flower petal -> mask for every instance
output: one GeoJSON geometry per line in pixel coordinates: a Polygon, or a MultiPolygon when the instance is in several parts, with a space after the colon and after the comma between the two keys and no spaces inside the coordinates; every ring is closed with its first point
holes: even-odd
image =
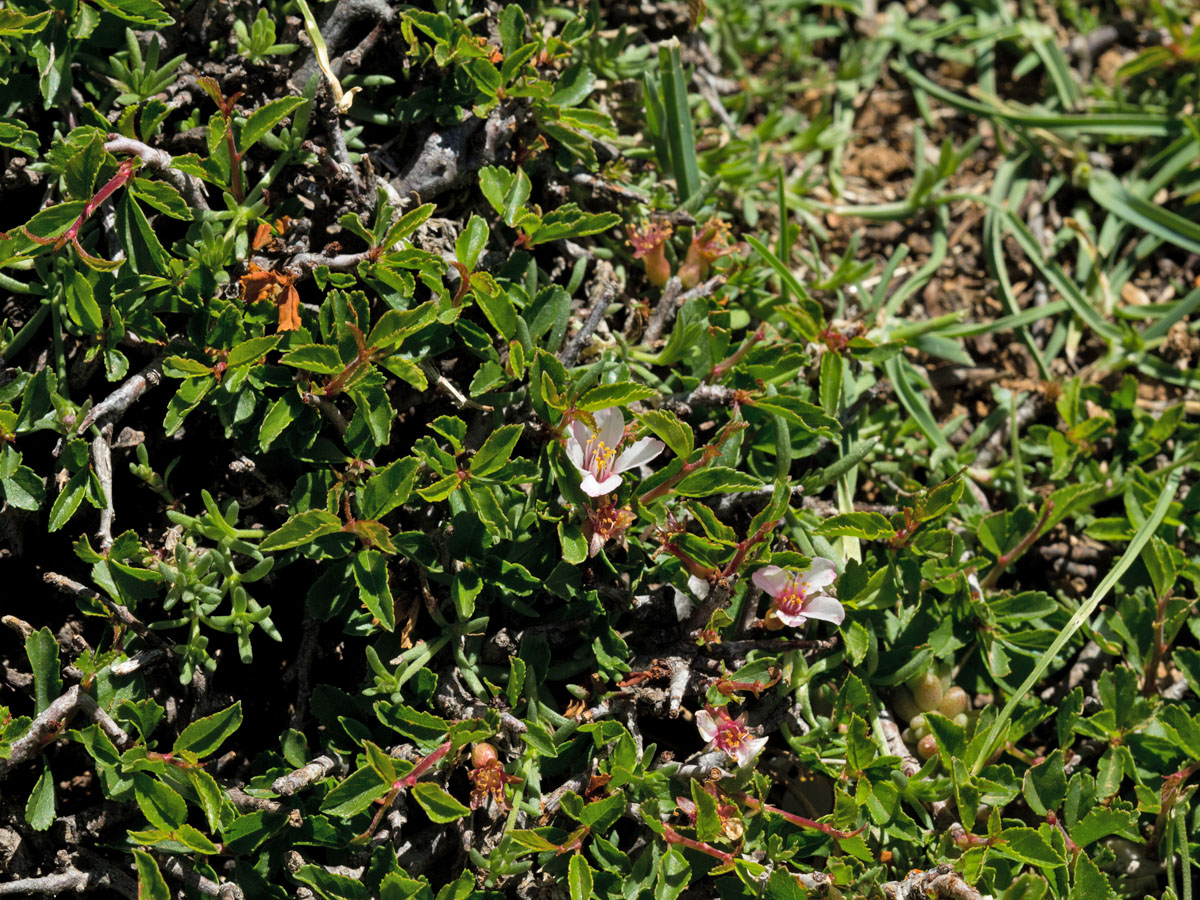
{"type": "Polygon", "coordinates": [[[597,434],[600,440],[611,449],[615,449],[619,444],[623,436],[625,424],[623,415],[619,407],[611,407],[597,411],[594,415],[597,426],[597,434]]]}
{"type": "Polygon", "coordinates": [[[806,613],[789,613],[785,611],[777,606],[773,606],[772,610],[776,618],[785,625],[789,627],[802,627],[807,620],[806,613]]]}
{"type": "Polygon", "coordinates": [[[630,470],[646,463],[658,456],[666,446],[662,441],[647,437],[640,440],[620,454],[613,467],[613,471],[618,473],[630,470]]]}
{"type": "Polygon", "coordinates": [[[706,710],[701,710],[696,713],[695,719],[696,724],[702,738],[708,742],[712,742],[716,736],[718,731],[716,723],[710,713],[706,710]]]}
{"type": "Polygon", "coordinates": [[[805,617],[823,620],[839,625],[843,622],[845,615],[844,609],[839,601],[833,597],[825,594],[817,594],[807,599],[803,608],[803,613],[805,617]]]}
{"type": "Polygon", "coordinates": [[[574,435],[566,441],[565,449],[569,459],[574,466],[582,472],[586,471],[584,464],[584,445],[577,440],[574,435]]]}
{"type": "Polygon", "coordinates": [[[598,497],[613,492],[622,482],[622,478],[618,475],[613,475],[599,482],[590,471],[585,471],[581,483],[581,488],[589,497],[598,497]]]}
{"type": "Polygon", "coordinates": [[[761,751],[768,741],[768,737],[762,737],[743,741],[733,755],[737,763],[738,767],[744,767],[751,763],[761,751]]]}
{"type": "Polygon", "coordinates": [[[778,595],[784,588],[793,574],[779,566],[769,565],[757,571],[752,575],[752,580],[755,585],[773,597],[778,595]]]}
{"type": "Polygon", "coordinates": [[[798,579],[805,589],[806,593],[810,593],[814,590],[830,585],[837,579],[836,562],[823,557],[814,557],[809,567],[799,575],[798,579]]]}

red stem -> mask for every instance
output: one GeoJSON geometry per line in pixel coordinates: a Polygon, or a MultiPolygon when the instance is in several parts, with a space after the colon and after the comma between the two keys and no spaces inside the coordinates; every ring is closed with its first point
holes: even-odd
{"type": "Polygon", "coordinates": [[[829,825],[794,814],[764,803],[745,793],[739,793],[732,795],[752,809],[770,812],[780,815],[788,821],[800,827],[816,830],[838,839],[846,839],[854,837],[862,833],[867,826],[865,824],[854,831],[847,832],[836,829],[829,825]]]}
{"type": "MultiPolygon", "coordinates": [[[[719,455],[721,447],[725,441],[737,431],[747,427],[747,422],[735,418],[728,423],[714,442],[705,447],[701,458],[692,463],[685,463],[679,472],[669,478],[657,487],[643,495],[639,501],[643,506],[667,494],[686,476],[708,465],[719,455]]],[[[738,408],[736,403],[734,407],[735,417],[738,408]]]]}
{"type": "Polygon", "coordinates": [[[1013,562],[1027,551],[1039,537],[1054,508],[1054,502],[1047,500],[1039,520],[1032,530],[1010,551],[999,556],[994,567],[988,573],[981,582],[981,588],[986,591],[992,588],[1002,572],[1013,562]]]}
{"type": "Polygon", "coordinates": [[[764,339],[766,335],[766,323],[762,323],[756,331],[745,339],[741,346],[730,356],[722,362],[714,365],[706,380],[709,384],[716,383],[730,369],[737,365],[745,356],[753,346],[764,339]]]}
{"type": "Polygon", "coordinates": [[[662,823],[663,836],[668,843],[681,845],[705,854],[717,859],[727,865],[731,865],[734,861],[733,855],[718,849],[709,844],[681,835],[669,825],[662,823]]]}

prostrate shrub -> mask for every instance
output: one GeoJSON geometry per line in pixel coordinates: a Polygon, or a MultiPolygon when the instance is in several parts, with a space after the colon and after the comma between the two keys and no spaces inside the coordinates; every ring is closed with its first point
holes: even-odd
{"type": "Polygon", "coordinates": [[[7,165],[0,219],[0,483],[5,622],[17,637],[0,646],[0,896],[91,891],[134,898],[751,898],[1191,898],[1200,716],[1195,392],[1198,227],[1195,19],[1156,5],[1168,44],[1144,48],[1149,23],[1062,6],[1054,28],[1003,2],[905,10],[847,3],[392,4],[377,0],[221,4],[58,0],[0,8],[0,147],[7,165]]]}

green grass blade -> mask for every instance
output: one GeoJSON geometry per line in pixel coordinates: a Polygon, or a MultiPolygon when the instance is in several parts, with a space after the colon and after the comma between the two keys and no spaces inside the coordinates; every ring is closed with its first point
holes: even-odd
{"type": "Polygon", "coordinates": [[[1040,657],[1030,673],[1008,700],[988,733],[987,738],[978,757],[972,762],[971,773],[977,776],[996,750],[1015,709],[1035,684],[1039,682],[1060,651],[1091,616],[1099,605],[1137,558],[1165,517],[1178,488],[1183,470],[1181,466],[1171,472],[1150,516],[1138,530],[1123,554],[1085,603],[1076,611],[1050,646],[1040,657]]]}
{"type": "Polygon", "coordinates": [[[1110,172],[1096,171],[1092,175],[1089,185],[1089,193],[1098,204],[1110,213],[1166,241],[1193,253],[1200,253],[1200,225],[1188,219],[1136,195],[1125,188],[1110,172]]]}
{"type": "Polygon", "coordinates": [[[677,39],[671,39],[659,45],[659,62],[662,81],[667,143],[669,147],[680,201],[685,202],[700,189],[700,176],[696,153],[692,120],[687,98],[687,88],[680,55],[680,45],[677,39]]]}

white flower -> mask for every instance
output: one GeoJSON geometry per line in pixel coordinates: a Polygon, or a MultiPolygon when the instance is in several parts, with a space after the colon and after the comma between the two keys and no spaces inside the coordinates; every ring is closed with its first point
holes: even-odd
{"type": "Polygon", "coordinates": [[[796,627],[801,626],[809,618],[824,620],[840,625],[845,616],[843,606],[825,589],[836,580],[836,564],[831,560],[815,556],[806,570],[794,571],[771,565],[759,570],[752,576],[753,583],[772,597],[772,606],[766,617],[769,624],[772,617],[785,625],[796,627]]]}
{"type": "Polygon", "coordinates": [[[723,707],[716,708],[708,706],[696,713],[696,723],[702,738],[718,749],[724,751],[740,768],[748,765],[759,753],[769,740],[765,737],[753,739],[744,722],[744,714],[735,719],[731,718],[727,710],[723,707]]]}
{"type": "Polygon", "coordinates": [[[617,456],[617,450],[624,436],[624,419],[620,408],[612,407],[594,413],[597,429],[593,432],[581,421],[573,421],[570,426],[571,434],[566,443],[566,451],[569,458],[582,475],[581,489],[590,496],[599,497],[614,491],[622,482],[621,473],[645,464],[659,455],[665,446],[661,441],[651,438],[642,438],[617,456]]]}

